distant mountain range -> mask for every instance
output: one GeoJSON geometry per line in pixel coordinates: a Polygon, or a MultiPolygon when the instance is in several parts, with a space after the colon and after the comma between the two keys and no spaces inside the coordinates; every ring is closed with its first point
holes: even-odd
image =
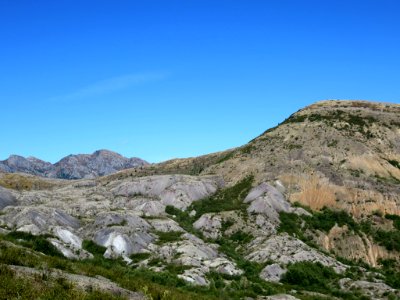
{"type": "Polygon", "coordinates": [[[7,159],[3,161],[0,161],[0,171],[11,173],[21,172],[44,177],[66,179],[75,179],[92,178],[111,174],[124,169],[134,168],[146,165],[149,163],[139,158],[127,158],[117,153],[106,150],[99,150],[91,154],[84,154],[70,155],[63,158],[61,160],[54,164],[44,161],[34,157],[30,157],[26,158],[18,155],[12,155],[7,159]]]}

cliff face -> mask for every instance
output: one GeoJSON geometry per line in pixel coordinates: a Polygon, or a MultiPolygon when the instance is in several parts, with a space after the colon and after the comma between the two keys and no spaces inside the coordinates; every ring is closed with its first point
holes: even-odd
{"type": "Polygon", "coordinates": [[[111,174],[124,169],[139,167],[148,164],[145,161],[138,158],[126,158],[117,153],[105,150],[100,150],[90,154],[86,154],[70,155],[62,159],[54,165],[36,158],[32,157],[25,158],[20,156],[14,155],[11,156],[6,160],[0,162],[0,168],[3,172],[12,173],[20,172],[34,175],[52,178],[71,179],[93,178],[96,177],[111,174]]]}

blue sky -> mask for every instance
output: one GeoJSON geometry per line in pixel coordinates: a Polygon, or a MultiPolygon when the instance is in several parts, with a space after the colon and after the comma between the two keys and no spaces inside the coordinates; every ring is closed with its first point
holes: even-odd
{"type": "Polygon", "coordinates": [[[89,1],[52,1],[2,0],[0,4],[0,125],[3,130],[0,145],[0,159],[6,159],[10,154],[31,155],[53,162],[70,153],[90,153],[98,149],[109,149],[127,156],[136,156],[155,162],[177,157],[196,156],[242,145],[302,107],[322,99],[361,99],[400,103],[400,1],[340,1],[286,1],[207,1],[89,1]]]}

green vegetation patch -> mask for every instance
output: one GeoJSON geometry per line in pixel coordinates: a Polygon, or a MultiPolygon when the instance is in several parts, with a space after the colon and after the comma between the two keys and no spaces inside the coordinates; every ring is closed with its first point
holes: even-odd
{"type": "Polygon", "coordinates": [[[198,217],[206,213],[216,213],[224,211],[228,211],[237,210],[245,211],[248,205],[242,202],[250,191],[254,179],[253,176],[248,176],[233,186],[219,191],[214,195],[204,199],[200,201],[194,201],[187,211],[196,210],[196,216],[198,217]]]}
{"type": "Polygon", "coordinates": [[[33,190],[50,189],[55,186],[55,184],[45,180],[36,177],[23,175],[12,173],[4,174],[0,177],[0,186],[10,189],[19,190],[19,191],[24,190],[33,190]]]}
{"type": "Polygon", "coordinates": [[[279,232],[286,232],[303,240],[306,239],[304,235],[305,229],[314,230],[318,230],[322,231],[326,233],[330,231],[335,225],[342,226],[346,225],[350,230],[358,231],[359,227],[352,217],[346,212],[341,210],[337,211],[324,207],[321,211],[317,212],[313,212],[312,216],[303,216],[301,217],[293,213],[289,213],[283,212],[280,213],[280,219],[281,223],[278,229],[279,232]]]}
{"type": "Polygon", "coordinates": [[[400,231],[400,216],[397,215],[387,214],[386,213],[385,218],[393,221],[393,224],[394,228],[400,231]]]}
{"type": "MultiPolygon", "coordinates": [[[[172,206],[167,206],[165,211],[175,219],[183,229],[200,237],[203,238],[202,233],[192,227],[197,218],[206,213],[216,213],[225,211],[240,210],[246,215],[247,215],[246,209],[248,205],[242,202],[251,189],[253,181],[253,176],[248,176],[233,186],[219,191],[214,195],[198,201],[193,202],[187,209],[185,212],[172,206]],[[197,212],[194,217],[190,216],[188,212],[193,210],[197,212]]],[[[229,222],[224,225],[228,226],[229,222]]]]}
{"type": "Polygon", "coordinates": [[[327,267],[318,262],[317,263],[309,262],[298,262],[288,266],[287,271],[283,276],[281,281],[285,283],[297,286],[301,286],[301,288],[309,290],[314,291],[326,292],[326,290],[330,290],[336,284],[335,282],[338,276],[335,272],[331,267],[327,267]]]}
{"type": "Polygon", "coordinates": [[[395,228],[394,230],[386,231],[379,228],[374,227],[370,220],[364,221],[360,224],[361,231],[372,237],[374,241],[384,247],[390,251],[397,250],[395,251],[400,251],[400,229],[396,226],[399,226],[398,221],[398,216],[387,215],[389,219],[394,219],[393,224],[395,228]]]}
{"type": "Polygon", "coordinates": [[[388,250],[391,251],[395,250],[396,251],[400,251],[400,232],[399,230],[387,231],[382,230],[378,229],[379,230],[375,230],[372,236],[373,236],[374,241],[383,246],[388,250]]]}
{"type": "Polygon", "coordinates": [[[362,232],[372,237],[374,241],[385,248],[390,251],[400,251],[400,216],[394,215],[387,215],[384,217],[393,221],[394,230],[387,231],[374,227],[371,221],[365,221],[358,223],[353,219],[351,215],[344,211],[338,211],[325,208],[318,212],[313,212],[312,216],[303,216],[301,217],[293,213],[280,212],[280,222],[278,232],[285,232],[300,239],[310,245],[315,247],[310,237],[305,236],[304,231],[305,233],[307,229],[311,231],[319,230],[328,233],[335,224],[341,227],[345,225],[357,234],[362,232]]]}
{"type": "Polygon", "coordinates": [[[49,279],[37,277],[33,278],[24,278],[15,275],[13,271],[8,267],[4,265],[0,265],[0,276],[1,280],[0,289],[0,299],[20,299],[24,300],[37,299],[49,300],[58,299],[69,300],[67,299],[76,300],[110,300],[125,299],[125,298],[98,291],[84,291],[76,289],[73,284],[62,278],[54,279],[49,279]]]}
{"type": "Polygon", "coordinates": [[[112,223],[107,225],[107,227],[120,226],[126,226],[128,224],[127,220],[123,219],[125,220],[120,221],[122,222],[116,223],[112,223]]]}
{"type": "Polygon", "coordinates": [[[395,160],[388,160],[389,163],[393,166],[399,169],[400,169],[400,162],[399,162],[395,160]]]}
{"type": "Polygon", "coordinates": [[[177,231],[171,231],[167,232],[157,231],[158,232],[154,232],[157,234],[159,238],[157,242],[158,245],[162,245],[161,244],[179,241],[183,240],[182,239],[181,235],[182,237],[183,232],[177,231]]]}
{"type": "Polygon", "coordinates": [[[224,155],[217,160],[216,163],[217,164],[219,164],[228,160],[234,157],[235,153],[235,151],[233,151],[229,152],[230,153],[224,155]]]}
{"type": "Polygon", "coordinates": [[[102,257],[105,252],[106,252],[107,248],[99,245],[94,242],[90,240],[84,240],[82,244],[82,248],[87,251],[91,253],[95,256],[100,256],[102,257]]]}
{"type": "Polygon", "coordinates": [[[347,225],[349,229],[357,231],[359,227],[350,214],[342,210],[336,211],[338,210],[332,210],[325,207],[320,211],[315,213],[310,217],[306,216],[304,218],[309,227],[313,229],[320,230],[325,232],[329,232],[331,228],[336,225],[341,226],[347,225]]]}
{"type": "Polygon", "coordinates": [[[23,246],[50,256],[63,256],[57,249],[57,248],[50,243],[46,238],[53,237],[49,235],[37,235],[37,236],[24,232],[14,231],[9,233],[5,237],[5,239],[10,241],[15,242],[23,246]]]}
{"type": "Polygon", "coordinates": [[[278,232],[285,232],[292,236],[296,237],[302,240],[306,240],[303,233],[303,229],[304,223],[303,221],[297,214],[284,212],[280,212],[280,224],[278,228],[278,232]]]}
{"type": "Polygon", "coordinates": [[[131,254],[129,258],[131,259],[133,263],[137,263],[144,260],[149,258],[152,255],[149,253],[134,253],[136,254],[131,254]]]}
{"type": "Polygon", "coordinates": [[[390,286],[396,289],[400,289],[400,263],[398,260],[392,259],[387,259],[383,260],[381,259],[378,261],[381,266],[381,270],[382,272],[385,276],[385,282],[390,286]]]}
{"type": "Polygon", "coordinates": [[[240,152],[243,154],[249,154],[254,150],[257,148],[255,146],[251,144],[248,144],[240,148],[240,152]]]}

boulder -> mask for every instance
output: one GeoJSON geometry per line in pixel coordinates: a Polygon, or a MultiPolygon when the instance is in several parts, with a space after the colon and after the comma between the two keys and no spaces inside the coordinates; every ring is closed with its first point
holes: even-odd
{"type": "Polygon", "coordinates": [[[0,187],[0,210],[8,206],[13,206],[17,205],[17,201],[15,197],[13,196],[11,192],[4,188],[0,187]]]}

